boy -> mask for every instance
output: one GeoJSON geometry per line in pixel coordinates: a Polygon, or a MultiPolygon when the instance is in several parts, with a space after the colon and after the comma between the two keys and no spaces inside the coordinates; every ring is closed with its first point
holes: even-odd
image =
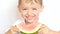
{"type": "MultiPolygon", "coordinates": [[[[22,27],[22,29],[27,30],[27,31],[32,31],[33,30],[33,28],[35,28],[38,27],[38,25],[41,25],[41,23],[38,22],[38,19],[39,19],[38,17],[40,12],[41,13],[44,7],[43,7],[43,5],[42,5],[42,0],[19,0],[18,10],[20,11],[21,15],[24,18],[25,22],[16,25],[16,26],[13,26],[10,28],[11,29],[6,32],[6,34],[18,34],[18,33],[20,34],[21,31],[19,30],[22,27]],[[17,28],[17,25],[21,27],[17,28]],[[33,27],[31,28],[31,27],[33,27]],[[30,30],[30,29],[32,29],[30,30]]],[[[42,24],[42,26],[40,26],[39,30],[35,32],[33,32],[32,34],[60,34],[60,32],[53,31],[49,29],[46,25],[42,24]]],[[[25,34],[23,31],[21,34],[23,34],[23,33],[25,34]]],[[[26,34],[31,34],[31,33],[26,33],[26,34]]]]}

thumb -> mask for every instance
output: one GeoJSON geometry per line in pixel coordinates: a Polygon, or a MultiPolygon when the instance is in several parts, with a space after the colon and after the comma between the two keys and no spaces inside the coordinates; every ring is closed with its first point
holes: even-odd
{"type": "Polygon", "coordinates": [[[41,34],[45,34],[46,33],[47,34],[49,30],[49,28],[44,24],[43,24],[40,29],[39,31],[41,34]]]}

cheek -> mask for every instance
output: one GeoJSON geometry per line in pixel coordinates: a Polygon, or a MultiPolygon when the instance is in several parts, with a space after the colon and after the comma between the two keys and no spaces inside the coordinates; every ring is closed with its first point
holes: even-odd
{"type": "Polygon", "coordinates": [[[37,18],[39,16],[39,12],[34,12],[35,18],[37,18]]]}
{"type": "Polygon", "coordinates": [[[23,12],[21,12],[23,18],[24,17],[26,16],[26,12],[21,11],[23,12]]]}
{"type": "Polygon", "coordinates": [[[36,13],[36,17],[40,16],[39,15],[39,13],[36,13]]]}
{"type": "Polygon", "coordinates": [[[18,9],[20,13],[21,10],[21,7],[19,5],[18,9]]]}
{"type": "Polygon", "coordinates": [[[38,16],[40,12],[41,11],[38,11],[34,12],[36,16],[38,16]]]}

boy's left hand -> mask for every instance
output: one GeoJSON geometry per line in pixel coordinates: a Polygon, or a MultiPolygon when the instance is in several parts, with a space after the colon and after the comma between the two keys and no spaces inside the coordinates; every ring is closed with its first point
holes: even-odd
{"type": "Polygon", "coordinates": [[[40,32],[39,30],[40,34],[60,34],[60,32],[56,31],[54,31],[50,29],[45,25],[43,25],[40,30],[40,32]]]}
{"type": "Polygon", "coordinates": [[[40,31],[39,30],[40,34],[49,34],[48,31],[49,33],[49,29],[46,25],[42,25],[40,31]]]}

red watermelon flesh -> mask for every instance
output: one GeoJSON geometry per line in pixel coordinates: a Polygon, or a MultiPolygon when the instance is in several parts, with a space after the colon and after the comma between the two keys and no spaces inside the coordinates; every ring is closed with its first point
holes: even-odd
{"type": "Polygon", "coordinates": [[[29,24],[21,23],[17,25],[22,29],[27,31],[31,31],[37,27],[40,23],[35,23],[29,24]]]}

